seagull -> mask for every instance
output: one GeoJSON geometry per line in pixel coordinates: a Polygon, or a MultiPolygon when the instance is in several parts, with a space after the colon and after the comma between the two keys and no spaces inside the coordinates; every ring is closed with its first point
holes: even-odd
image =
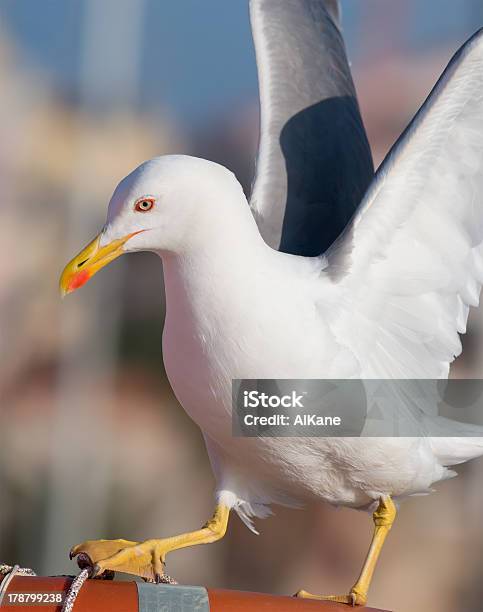
{"type": "Polygon", "coordinates": [[[253,530],[253,518],[267,518],[272,504],[301,505],[311,500],[373,512],[373,540],[354,586],[344,595],[313,595],[301,589],[296,595],[364,606],[378,557],[402,498],[430,492],[432,484],[454,475],[453,466],[483,454],[483,438],[476,432],[455,437],[440,416],[429,415],[445,435],[401,437],[237,437],[232,434],[232,381],[243,379],[447,379],[451,362],[461,351],[460,334],[464,333],[470,305],[477,306],[483,278],[483,209],[483,29],[476,33],[454,56],[420,110],[375,173],[342,38],[338,3],[334,0],[250,0],[250,15],[258,68],[261,109],[261,132],[254,185],[249,203],[235,175],[217,163],[184,155],[167,155],[144,162],[119,183],[109,203],[107,221],[99,235],[66,265],[59,282],[62,294],[72,293],[123,252],[153,251],[163,262],[167,308],[162,343],[166,372],[177,399],[202,432],[216,481],[214,516],[199,530],[161,539],[88,541],[72,548],[71,555],[91,559],[93,576],[121,570],[151,581],[165,581],[166,554],[181,548],[222,539],[232,510],[253,530]]]}

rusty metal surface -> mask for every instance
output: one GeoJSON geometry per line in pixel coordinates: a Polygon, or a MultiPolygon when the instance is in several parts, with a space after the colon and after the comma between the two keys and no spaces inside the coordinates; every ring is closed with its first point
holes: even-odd
{"type": "MultiPolygon", "coordinates": [[[[276,596],[258,593],[247,592],[228,590],[208,590],[211,607],[211,612],[257,612],[255,611],[265,612],[348,612],[353,609],[351,606],[332,602],[311,600],[284,596],[276,596]]],[[[366,607],[357,607],[357,612],[389,612],[366,607]]]]}
{"type": "MultiPolygon", "coordinates": [[[[138,596],[135,582],[119,582],[88,580],[78,595],[74,610],[81,612],[106,612],[110,610],[117,612],[138,612],[138,596]]],[[[60,612],[61,604],[33,605],[8,605],[8,593],[49,593],[67,591],[72,581],[72,577],[15,577],[10,584],[0,609],[4,612],[60,612]]]]}
{"type": "MultiPolygon", "coordinates": [[[[208,589],[210,612],[348,612],[351,608],[345,604],[298,599],[292,597],[274,596],[266,594],[226,590],[208,589]]],[[[75,612],[138,612],[138,590],[135,582],[88,580],[80,592],[74,608],[75,612]]],[[[10,584],[1,607],[1,612],[60,612],[61,604],[31,605],[9,605],[7,595],[14,593],[51,593],[68,592],[72,577],[30,577],[16,576],[10,584]]],[[[356,609],[361,612],[383,612],[385,611],[365,607],[356,609]]],[[[190,612],[187,608],[175,612],[190,612]]]]}

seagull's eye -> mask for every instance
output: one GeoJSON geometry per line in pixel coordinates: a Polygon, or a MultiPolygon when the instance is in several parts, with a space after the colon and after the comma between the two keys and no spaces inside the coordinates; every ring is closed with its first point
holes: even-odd
{"type": "Polygon", "coordinates": [[[154,204],[154,198],[141,198],[136,202],[135,207],[135,211],[140,212],[147,212],[151,210],[153,208],[154,204]]]}

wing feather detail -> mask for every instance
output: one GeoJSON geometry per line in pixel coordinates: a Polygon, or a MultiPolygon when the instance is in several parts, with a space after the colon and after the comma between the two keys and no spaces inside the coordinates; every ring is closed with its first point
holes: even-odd
{"type": "Polygon", "coordinates": [[[372,378],[394,377],[434,378],[448,376],[449,365],[461,350],[459,334],[465,332],[469,306],[477,306],[483,277],[483,30],[480,30],[456,53],[421,109],[383,162],[353,221],[327,255],[328,266],[324,272],[340,293],[342,308],[331,324],[340,341],[351,349],[361,364],[362,376],[372,378]]]}

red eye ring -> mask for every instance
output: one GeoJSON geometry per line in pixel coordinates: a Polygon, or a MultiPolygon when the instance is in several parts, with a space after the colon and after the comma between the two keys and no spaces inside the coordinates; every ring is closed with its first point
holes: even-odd
{"type": "Polygon", "coordinates": [[[149,212],[153,207],[155,202],[154,198],[146,197],[142,198],[140,198],[135,204],[135,208],[134,206],[135,211],[140,212],[149,212]]]}

